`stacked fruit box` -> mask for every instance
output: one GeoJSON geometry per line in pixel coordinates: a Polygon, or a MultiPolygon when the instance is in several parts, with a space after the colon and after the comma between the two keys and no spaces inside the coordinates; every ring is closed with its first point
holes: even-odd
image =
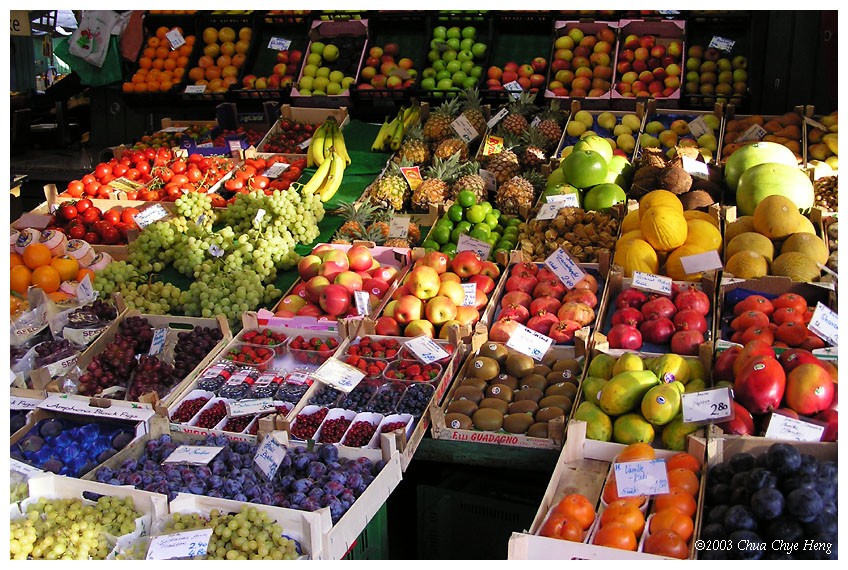
{"type": "Polygon", "coordinates": [[[723,108],[719,105],[712,111],[674,111],[657,109],[652,101],[648,106],[649,111],[634,154],[634,160],[640,158],[642,149],[651,148],[660,148],[670,160],[674,157],[677,146],[699,149],[705,163],[719,164],[721,160],[719,151],[722,147],[721,137],[723,133],[723,108]]]}
{"type": "Polygon", "coordinates": [[[198,42],[196,20],[193,16],[169,14],[165,15],[149,14],[144,19],[144,42],[139,52],[131,80],[122,86],[122,95],[132,100],[149,103],[155,101],[161,101],[183,90],[189,78],[189,63],[202,42],[198,42]]]}
{"type": "Polygon", "coordinates": [[[784,146],[794,154],[798,164],[803,164],[805,151],[803,147],[803,107],[799,106],[793,110],[782,115],[738,115],[733,107],[727,106],[720,158],[725,164],[729,158],[741,148],[761,141],[778,143],[784,146]]]}
{"type": "MultiPolygon", "coordinates": [[[[256,146],[257,152],[278,152],[269,150],[275,138],[280,137],[284,135],[283,123],[291,122],[319,125],[325,121],[329,116],[334,116],[341,128],[349,121],[349,115],[346,107],[329,109],[293,107],[287,103],[279,108],[279,118],[274,121],[263,138],[256,146]]],[[[306,146],[296,154],[306,155],[306,146]]],[[[306,144],[305,140],[300,144],[306,144]]]]}

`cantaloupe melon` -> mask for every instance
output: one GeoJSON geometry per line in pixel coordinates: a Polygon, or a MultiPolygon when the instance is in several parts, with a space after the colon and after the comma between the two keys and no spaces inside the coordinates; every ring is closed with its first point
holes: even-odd
{"type": "Polygon", "coordinates": [[[684,244],[668,254],[665,264],[665,270],[664,274],[675,280],[686,281],[699,281],[704,273],[687,274],[682,265],[681,258],[710,251],[693,244],[684,244]]]}
{"type": "Polygon", "coordinates": [[[725,252],[725,258],[729,260],[733,256],[741,251],[749,250],[757,253],[766,258],[770,264],[774,258],[774,245],[772,241],[763,235],[757,232],[745,232],[736,236],[728,242],[725,252]]]}
{"type": "Polygon", "coordinates": [[[787,252],[782,254],[775,259],[772,265],[772,275],[789,277],[791,280],[801,282],[813,282],[819,280],[821,272],[815,260],[805,254],[797,252],[787,252]]]}
{"type": "Polygon", "coordinates": [[[743,279],[756,279],[768,275],[769,270],[768,261],[761,255],[753,251],[745,250],[737,253],[726,262],[724,271],[731,274],[735,277],[743,279]]]}
{"type": "Polygon", "coordinates": [[[753,223],[753,216],[743,216],[726,225],[724,239],[727,244],[736,236],[742,233],[755,231],[753,223]]]}
{"type": "Polygon", "coordinates": [[[708,213],[697,210],[684,210],[684,216],[687,220],[697,219],[704,220],[711,223],[713,225],[718,229],[720,229],[719,222],[717,219],[708,213]]]}
{"type": "Polygon", "coordinates": [[[789,252],[799,252],[809,257],[822,264],[826,264],[829,254],[828,249],[821,238],[813,234],[809,233],[800,232],[793,234],[786,239],[783,244],[780,251],[782,255],[789,252]]]}
{"type": "Polygon", "coordinates": [[[640,228],[647,242],[658,251],[670,251],[684,244],[688,234],[687,222],[683,215],[682,210],[678,211],[674,207],[664,206],[652,206],[641,215],[640,228]]]}
{"type": "Polygon", "coordinates": [[[699,247],[704,251],[715,250],[720,250],[722,245],[722,237],[718,228],[708,221],[699,219],[689,219],[687,222],[687,238],[683,245],[695,245],[699,247]]]}
{"type": "Polygon", "coordinates": [[[800,221],[800,226],[796,232],[797,233],[807,233],[817,235],[816,229],[810,219],[805,216],[801,216],[800,221]]]}
{"type": "Polygon", "coordinates": [[[657,253],[650,244],[641,239],[635,238],[630,238],[626,240],[619,239],[616,245],[613,263],[622,267],[626,277],[632,277],[634,271],[639,271],[648,273],[657,274],[659,267],[659,262],[657,257],[657,253]]]}
{"type": "Polygon", "coordinates": [[[631,231],[639,229],[639,209],[635,209],[628,212],[621,222],[621,233],[625,234],[631,231]]]}
{"type": "Polygon", "coordinates": [[[754,211],[754,229],[770,239],[783,239],[796,232],[801,224],[801,215],[793,201],[781,195],[772,195],[763,199],[754,211]]]}
{"type": "Polygon", "coordinates": [[[640,199],[639,206],[640,218],[644,216],[646,212],[655,206],[665,206],[670,207],[678,211],[682,214],[684,210],[681,202],[677,196],[668,190],[658,189],[648,193],[640,199]]]}

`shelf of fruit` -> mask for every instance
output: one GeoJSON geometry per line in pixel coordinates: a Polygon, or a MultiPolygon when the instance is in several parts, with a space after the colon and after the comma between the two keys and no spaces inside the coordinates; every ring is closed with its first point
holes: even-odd
{"type": "Polygon", "coordinates": [[[550,51],[551,64],[547,75],[545,99],[579,99],[586,108],[608,107],[614,70],[623,73],[630,68],[617,63],[619,23],[607,21],[555,21],[553,27],[554,41],[550,51]]]}
{"type": "Polygon", "coordinates": [[[427,55],[430,66],[421,71],[420,89],[419,96],[424,100],[432,101],[442,97],[454,97],[462,91],[478,86],[488,65],[492,40],[491,18],[488,14],[478,17],[472,15],[454,14],[441,18],[431,18],[428,31],[431,38],[427,55]]]}
{"type": "Polygon", "coordinates": [[[152,99],[157,95],[161,96],[174,94],[183,88],[188,78],[189,62],[195,49],[196,40],[195,23],[191,16],[153,16],[144,22],[145,39],[137,60],[137,66],[128,82],[122,83],[121,92],[133,98],[152,99]]]}
{"type": "Polygon", "coordinates": [[[245,65],[252,46],[254,20],[251,16],[231,15],[210,15],[197,20],[198,39],[186,73],[187,79],[185,87],[181,92],[181,97],[188,100],[201,99],[224,100],[228,91],[241,84],[245,65]]]}

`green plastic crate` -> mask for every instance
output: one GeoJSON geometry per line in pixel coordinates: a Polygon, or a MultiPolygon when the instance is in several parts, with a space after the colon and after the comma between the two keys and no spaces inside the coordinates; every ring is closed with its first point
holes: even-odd
{"type": "Polygon", "coordinates": [[[387,507],[385,503],[371,520],[343,558],[345,560],[388,560],[388,538],[387,515],[387,507]]]}

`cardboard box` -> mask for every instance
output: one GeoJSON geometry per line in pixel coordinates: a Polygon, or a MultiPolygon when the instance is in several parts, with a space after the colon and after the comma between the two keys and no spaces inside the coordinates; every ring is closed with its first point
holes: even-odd
{"type": "MultiPolygon", "coordinates": [[[[586,422],[572,421],[569,425],[565,444],[538,511],[529,530],[522,532],[514,532],[509,541],[509,560],[669,560],[669,558],[640,552],[627,551],[585,543],[580,543],[544,537],[538,535],[550,509],[557,504],[563,496],[574,493],[584,494],[596,507],[596,513],[602,511],[601,496],[614,457],[627,446],[585,439],[586,422]]],[[[695,438],[689,438],[689,452],[704,461],[705,457],[705,446],[695,438]]],[[[698,501],[699,507],[694,526],[699,527],[703,501],[703,474],[700,495],[698,501]]],[[[656,450],[656,457],[660,459],[672,456],[675,452],[656,450]]],[[[694,540],[690,540],[690,559],[695,556],[694,540]]]]}
{"type": "MultiPolygon", "coordinates": [[[[280,120],[297,121],[317,125],[321,125],[331,116],[335,118],[341,130],[350,120],[347,107],[343,106],[339,108],[311,108],[293,107],[288,104],[283,104],[279,110],[279,118],[274,121],[268,129],[264,137],[256,147],[257,152],[265,152],[265,148],[271,138],[281,131],[280,120]]],[[[297,156],[306,156],[306,149],[297,156]]]]}
{"type": "Polygon", "coordinates": [[[11,410],[34,410],[43,400],[47,398],[48,393],[43,390],[35,390],[23,388],[10,388],[9,406],[11,410]]]}
{"type": "MultiPolygon", "coordinates": [[[[648,124],[655,121],[661,122],[668,131],[673,121],[680,119],[690,122],[707,115],[712,115],[718,118],[720,127],[712,130],[716,141],[716,148],[711,159],[707,163],[716,166],[720,161],[720,155],[722,147],[722,137],[724,133],[724,107],[718,103],[713,110],[701,110],[703,111],[657,109],[657,100],[649,100],[647,106],[648,110],[640,132],[644,133],[648,124]]],[[[633,160],[640,158],[642,153],[641,136],[639,136],[633,156],[633,160]]],[[[678,138],[684,138],[697,139],[692,134],[687,134],[678,138]]],[[[669,151],[671,147],[660,146],[665,154],[669,151]]],[[[716,171],[715,175],[719,184],[721,179],[720,172],[716,171]]],[[[656,138],[658,135],[651,135],[656,138]]]]}
{"type": "Polygon", "coordinates": [[[568,126],[574,119],[577,112],[585,110],[593,116],[594,124],[592,128],[586,130],[592,130],[597,134],[605,138],[617,139],[613,132],[607,130],[597,124],[597,117],[602,113],[611,113],[617,118],[617,124],[621,124],[621,118],[626,115],[634,114],[640,119],[640,126],[638,131],[631,133],[636,142],[634,150],[627,155],[628,160],[632,160],[634,152],[638,145],[639,135],[642,131],[644,127],[646,112],[646,105],[641,101],[637,103],[634,111],[610,111],[594,110],[590,107],[583,107],[581,99],[574,99],[571,103],[571,110],[568,121],[563,129],[563,135],[552,158],[551,165],[552,169],[558,168],[561,162],[560,158],[565,148],[572,146],[580,140],[580,137],[573,137],[568,135],[567,130],[568,126]]]}

